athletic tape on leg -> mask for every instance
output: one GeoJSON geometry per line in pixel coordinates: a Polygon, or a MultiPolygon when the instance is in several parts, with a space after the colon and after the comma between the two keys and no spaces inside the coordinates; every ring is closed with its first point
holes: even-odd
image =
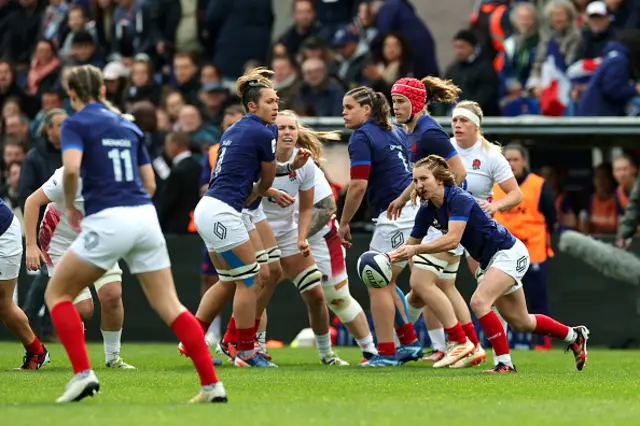
{"type": "Polygon", "coordinates": [[[315,264],[302,271],[293,280],[294,284],[300,293],[310,290],[321,284],[322,275],[315,264]]]}
{"type": "Polygon", "coordinates": [[[275,246],[270,248],[265,249],[266,252],[268,256],[268,260],[267,263],[269,264],[277,262],[279,262],[281,255],[281,253],[279,247],[275,246]]]}
{"type": "Polygon", "coordinates": [[[350,295],[348,283],[336,290],[336,286],[326,285],[322,287],[327,305],[336,316],[340,319],[343,324],[347,324],[354,320],[363,310],[360,304],[350,295]]]}
{"type": "MultiPolygon", "coordinates": [[[[396,291],[403,305],[403,308],[406,318],[409,319],[409,313],[406,298],[404,294],[400,288],[396,286],[396,291]]],[[[397,306],[395,306],[395,319],[396,325],[403,325],[407,323],[399,310],[397,306]]]]}
{"type": "Polygon", "coordinates": [[[440,277],[442,279],[444,279],[455,280],[459,266],[459,262],[454,263],[456,264],[448,264],[444,269],[440,277]]]}
{"type": "Polygon", "coordinates": [[[259,250],[261,251],[256,251],[256,260],[258,264],[263,265],[268,263],[269,257],[269,256],[266,250],[259,250]]]}
{"type": "Polygon", "coordinates": [[[220,281],[230,282],[237,281],[242,281],[248,287],[253,286],[255,275],[259,273],[260,267],[257,262],[253,262],[252,264],[246,265],[236,256],[234,252],[230,250],[222,253],[215,253],[219,258],[224,260],[232,268],[229,270],[219,270],[218,274],[220,281]]]}

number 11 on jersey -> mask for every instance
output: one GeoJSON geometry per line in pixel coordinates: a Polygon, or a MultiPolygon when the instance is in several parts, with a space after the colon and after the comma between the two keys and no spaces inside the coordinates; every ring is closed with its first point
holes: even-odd
{"type": "Polygon", "coordinates": [[[134,180],[133,168],[131,156],[131,153],[129,149],[119,150],[121,149],[114,148],[108,152],[108,156],[112,161],[113,165],[114,175],[116,182],[123,182],[122,163],[124,163],[124,181],[129,182],[134,180]]]}

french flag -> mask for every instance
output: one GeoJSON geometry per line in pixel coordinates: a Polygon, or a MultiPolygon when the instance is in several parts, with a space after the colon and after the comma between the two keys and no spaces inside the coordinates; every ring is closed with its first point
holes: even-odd
{"type": "Polygon", "coordinates": [[[599,58],[587,59],[583,59],[576,62],[567,68],[567,76],[570,80],[572,84],[587,84],[594,73],[602,62],[602,58],[598,57],[599,58]]]}
{"type": "Polygon", "coordinates": [[[554,40],[549,40],[547,47],[547,57],[541,68],[540,87],[541,87],[540,102],[541,113],[546,116],[551,116],[558,117],[563,115],[570,100],[571,83],[566,74],[567,68],[563,57],[560,52],[559,47],[554,40]]]}

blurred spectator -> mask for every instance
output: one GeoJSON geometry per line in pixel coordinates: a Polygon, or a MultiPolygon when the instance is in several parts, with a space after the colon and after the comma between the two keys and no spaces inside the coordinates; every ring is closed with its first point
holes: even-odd
{"type": "Polygon", "coordinates": [[[618,216],[623,216],[629,203],[629,198],[637,177],[637,167],[632,158],[627,155],[623,155],[613,160],[613,176],[618,186],[617,186],[614,197],[616,202],[616,207],[618,216]]]}
{"type": "Polygon", "coordinates": [[[198,0],[153,0],[150,4],[152,24],[158,38],[155,42],[155,50],[158,55],[168,57],[175,52],[179,52],[199,54],[202,50],[203,21],[204,9],[203,2],[198,0]]]}
{"type": "Polygon", "coordinates": [[[191,143],[191,147],[198,152],[206,152],[210,146],[219,141],[220,133],[213,125],[203,122],[200,111],[194,105],[185,105],[180,109],[179,118],[179,130],[185,132],[189,135],[191,143]]]}
{"type": "Polygon", "coordinates": [[[337,117],[341,116],[342,110],[342,99],[345,93],[344,87],[330,80],[325,62],[317,58],[309,58],[302,65],[302,70],[304,82],[300,89],[296,110],[300,115],[307,116],[330,116],[337,117]]]}
{"type": "Polygon", "coordinates": [[[251,58],[265,64],[271,43],[271,36],[274,17],[273,14],[271,0],[265,0],[257,2],[253,0],[217,0],[208,2],[205,18],[205,25],[208,36],[207,45],[212,52],[214,65],[219,69],[224,80],[234,80],[241,75],[244,64],[251,58]]]}
{"type": "Polygon", "coordinates": [[[24,113],[29,117],[33,117],[37,114],[38,108],[37,102],[23,92],[16,83],[15,78],[15,71],[11,63],[7,60],[0,59],[0,106],[4,104],[8,98],[15,97],[20,99],[20,105],[24,113]]]}
{"type": "Polygon", "coordinates": [[[69,6],[66,0],[49,0],[49,4],[45,10],[42,22],[42,37],[48,40],[56,41],[57,39],[58,32],[66,18],[69,10],[69,6]]]}
{"type": "Polygon", "coordinates": [[[181,92],[177,90],[167,92],[164,102],[164,111],[166,111],[169,121],[171,124],[171,129],[177,122],[179,117],[180,111],[186,103],[185,99],[181,92]]]}
{"type": "Polygon", "coordinates": [[[287,109],[294,110],[299,91],[302,83],[293,65],[291,58],[288,56],[275,57],[271,63],[271,67],[274,72],[274,82],[280,101],[280,109],[287,109]]]}
{"type": "Polygon", "coordinates": [[[77,6],[72,6],[69,10],[68,14],[67,27],[61,27],[59,35],[60,56],[64,62],[72,64],[76,62],[73,53],[73,43],[75,35],[81,32],[86,32],[91,35],[94,42],[94,45],[99,46],[97,43],[99,42],[94,25],[87,25],[87,19],[84,8],[77,6]]]}
{"type": "Polygon", "coordinates": [[[448,68],[446,72],[446,78],[452,80],[462,91],[459,99],[474,101],[478,103],[486,116],[497,116],[501,114],[498,103],[499,93],[499,80],[490,58],[485,55],[474,33],[469,30],[461,30],[454,36],[453,43],[454,61],[448,68]]]}
{"type": "Polygon", "coordinates": [[[111,52],[111,29],[113,25],[113,17],[116,4],[116,0],[97,0],[91,3],[91,19],[94,24],[97,38],[99,45],[105,49],[104,54],[108,57],[111,52]]]}
{"type": "MultiPolygon", "coordinates": [[[[283,43],[278,41],[273,44],[271,48],[271,54],[270,56],[271,60],[278,57],[287,56],[289,55],[287,48],[283,43]]],[[[296,60],[296,57],[294,57],[293,60],[296,60]]]]}
{"type": "Polygon", "coordinates": [[[16,138],[11,137],[7,137],[4,141],[3,146],[3,161],[2,165],[3,175],[1,181],[5,182],[8,177],[9,169],[9,165],[16,162],[21,164],[25,158],[25,151],[24,146],[21,141],[16,138]]]}
{"type": "Polygon", "coordinates": [[[119,109],[124,110],[125,90],[127,83],[128,72],[124,65],[120,62],[114,61],[107,64],[103,70],[103,77],[106,89],[106,99],[119,109]]]}
{"type": "Polygon", "coordinates": [[[359,34],[362,42],[371,46],[377,35],[377,30],[375,27],[375,18],[372,9],[371,1],[363,1],[358,5],[358,9],[356,18],[356,22],[359,34]]]}
{"type": "Polygon", "coordinates": [[[89,32],[82,30],[73,34],[73,38],[71,44],[71,49],[66,58],[66,65],[92,65],[101,68],[105,66],[104,56],[101,49],[96,44],[94,37],[89,32]]]}
{"type": "Polygon", "coordinates": [[[212,64],[206,64],[201,67],[200,76],[200,83],[203,85],[209,83],[221,83],[221,77],[219,72],[217,68],[212,64]]]}
{"type": "Polygon", "coordinates": [[[239,104],[237,105],[232,105],[226,108],[224,112],[223,120],[221,126],[221,132],[225,132],[232,125],[245,115],[244,108],[239,104]]]}
{"type": "Polygon", "coordinates": [[[297,55],[303,42],[310,36],[318,36],[327,39],[330,35],[320,24],[316,19],[316,13],[313,0],[293,0],[292,13],[293,23],[291,27],[279,38],[278,42],[282,44],[286,48],[286,52],[294,59],[297,55]]]}
{"type": "Polygon", "coordinates": [[[595,167],[593,179],[594,193],[590,196],[587,208],[580,213],[580,221],[579,228],[582,233],[589,234],[616,234],[618,218],[616,212],[616,205],[614,197],[614,180],[612,174],[611,166],[608,162],[595,167]]]}
{"type": "Polygon", "coordinates": [[[388,83],[385,79],[381,71],[381,67],[375,62],[373,58],[369,58],[364,65],[362,73],[365,80],[364,85],[371,87],[374,91],[384,93],[388,101],[392,105],[391,90],[392,84],[388,83]]]}
{"type": "Polygon", "coordinates": [[[576,116],[625,116],[627,104],[640,93],[640,83],[634,83],[634,80],[640,77],[640,29],[631,29],[622,31],[618,41],[609,42],[603,51],[604,59],[588,83],[585,93],[581,97],[576,109],[576,116]]]}
{"type": "Polygon", "coordinates": [[[603,51],[607,43],[615,39],[615,33],[613,27],[610,25],[611,19],[608,14],[605,3],[601,1],[596,1],[589,4],[586,10],[588,15],[587,26],[582,32],[580,42],[577,48],[576,55],[574,60],[579,60],[587,58],[591,59],[605,55],[603,51]]]}
{"type": "Polygon", "coordinates": [[[145,145],[152,161],[163,153],[164,147],[164,132],[158,129],[158,123],[156,111],[156,108],[153,103],[147,100],[143,100],[133,104],[130,111],[134,118],[137,125],[144,134],[145,141],[145,145]]]}
{"type": "Polygon", "coordinates": [[[20,99],[16,97],[11,97],[6,99],[2,107],[2,119],[5,120],[9,117],[22,115],[23,113],[20,99]]]}
{"type": "Polygon", "coordinates": [[[504,82],[506,90],[507,100],[511,100],[522,97],[524,89],[530,76],[539,41],[539,35],[537,23],[537,19],[535,7],[529,3],[517,3],[510,12],[510,19],[514,29],[513,34],[504,42],[504,66],[501,72],[501,76],[504,82]]]}
{"type": "Polygon", "coordinates": [[[144,0],[118,0],[118,6],[114,9],[113,22],[111,32],[111,53],[114,59],[119,59],[126,66],[130,66],[136,53],[145,53],[150,54],[153,52],[155,44],[155,36],[151,19],[151,15],[149,3],[144,0]]]}
{"type": "Polygon", "coordinates": [[[228,89],[219,83],[208,83],[203,85],[200,94],[200,99],[202,106],[202,114],[205,121],[219,127],[222,122],[224,109],[225,109],[229,102],[230,95],[228,89]]]}
{"type": "Polygon", "coordinates": [[[395,33],[390,33],[383,37],[380,45],[375,54],[378,68],[382,77],[387,83],[391,85],[401,77],[413,77],[413,65],[411,61],[411,55],[408,50],[408,46],[403,37],[395,33]]]}
{"type": "Polygon", "coordinates": [[[37,0],[18,0],[19,8],[15,9],[7,18],[6,23],[6,33],[0,43],[0,57],[9,58],[18,64],[23,64],[27,65],[30,62],[37,38],[41,33],[41,23],[44,11],[43,4],[39,5],[37,0]]]}
{"type": "MultiPolygon", "coordinates": [[[[161,227],[164,233],[186,233],[190,219],[190,214],[195,208],[199,200],[199,182],[202,171],[202,166],[199,161],[193,158],[190,149],[190,135],[181,131],[167,134],[165,142],[165,153],[172,161],[171,171],[162,190],[158,195],[155,202],[161,227]]],[[[194,108],[188,106],[184,108],[194,108]]]]}
{"type": "Polygon", "coordinates": [[[31,148],[31,140],[29,132],[29,118],[24,115],[13,115],[5,118],[5,134],[8,136],[13,136],[18,140],[27,148],[31,148]]]}
{"type": "Polygon", "coordinates": [[[588,18],[586,9],[588,5],[592,0],[572,0],[572,2],[575,7],[577,11],[577,15],[575,19],[575,26],[579,29],[584,27],[588,18]]]}
{"type": "Polygon", "coordinates": [[[335,60],[331,65],[329,72],[332,76],[336,76],[340,80],[349,88],[357,86],[363,83],[364,79],[362,73],[365,64],[370,61],[370,55],[368,46],[359,43],[359,38],[348,26],[340,29],[336,32],[332,43],[338,54],[336,55],[335,60]]]}
{"type": "Polygon", "coordinates": [[[172,130],[172,124],[167,113],[162,109],[158,108],[156,111],[157,129],[163,131],[168,132],[172,130]]]}
{"type": "Polygon", "coordinates": [[[556,166],[542,166],[541,175],[544,179],[553,195],[557,221],[556,224],[556,231],[562,232],[567,229],[577,229],[578,223],[575,211],[571,198],[567,192],[563,190],[560,180],[559,172],[556,166]]]}
{"type": "Polygon", "coordinates": [[[321,25],[326,28],[328,27],[331,33],[335,32],[337,28],[350,22],[356,11],[355,4],[358,2],[355,0],[314,0],[315,8],[317,12],[317,18],[321,25]]]}
{"type": "Polygon", "coordinates": [[[197,60],[193,54],[185,53],[179,53],[174,56],[173,65],[177,88],[182,94],[187,104],[199,105],[199,101],[200,81],[199,81],[197,60]]]}
{"type": "Polygon", "coordinates": [[[540,42],[537,49],[531,74],[526,88],[533,91],[536,97],[540,97],[540,82],[542,65],[547,59],[547,54],[549,43],[555,43],[564,60],[564,65],[568,65],[574,62],[577,47],[580,41],[580,32],[574,24],[575,18],[577,12],[572,3],[568,0],[551,0],[546,6],[544,10],[544,27],[541,32],[540,42]]]}
{"type": "Polygon", "coordinates": [[[296,59],[298,64],[301,65],[308,59],[313,58],[317,58],[322,60],[329,67],[333,61],[334,55],[332,51],[328,47],[326,42],[322,39],[314,37],[310,37],[304,42],[296,59]]]}
{"type": "Polygon", "coordinates": [[[19,219],[22,224],[23,217],[19,202],[19,181],[21,170],[21,162],[17,161],[13,161],[7,165],[7,176],[6,183],[0,188],[0,193],[4,202],[12,209],[19,219]]]}
{"type": "Polygon", "coordinates": [[[375,5],[373,10],[376,16],[375,21],[375,25],[378,32],[378,40],[380,40],[389,33],[394,32],[399,33],[406,39],[413,57],[414,67],[414,75],[420,78],[429,75],[438,76],[438,66],[434,41],[430,32],[424,23],[417,15],[412,4],[407,0],[386,0],[381,6],[379,1],[374,1],[379,4],[375,5]]]}
{"type": "Polygon", "coordinates": [[[616,30],[621,30],[629,28],[640,28],[640,2],[637,0],[604,0],[609,14],[612,18],[612,27],[616,30]]]}
{"type": "Polygon", "coordinates": [[[51,40],[42,40],[37,43],[33,59],[32,59],[27,78],[27,84],[26,93],[31,95],[41,94],[42,90],[55,87],[60,76],[59,74],[61,63],[58,57],[55,46],[51,40]]]}
{"type": "Polygon", "coordinates": [[[155,105],[160,105],[162,97],[162,87],[155,81],[152,66],[150,60],[135,59],[132,66],[130,76],[129,86],[126,92],[126,99],[128,103],[132,103],[144,100],[149,100],[155,105]]]}
{"type": "MultiPolygon", "coordinates": [[[[47,89],[42,91],[41,98],[41,102],[42,108],[31,122],[29,128],[30,126],[30,133],[32,137],[36,137],[39,128],[46,113],[51,110],[57,108],[63,108],[64,106],[62,95],[59,90],[53,89],[47,89]]],[[[68,113],[71,111],[67,111],[68,113]]]]}

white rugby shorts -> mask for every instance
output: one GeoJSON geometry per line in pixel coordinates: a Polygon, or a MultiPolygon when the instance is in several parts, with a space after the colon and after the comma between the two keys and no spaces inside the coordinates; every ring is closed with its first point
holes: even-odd
{"type": "MultiPolygon", "coordinates": [[[[408,239],[414,226],[415,218],[419,208],[408,202],[402,210],[400,217],[395,220],[388,219],[386,211],[382,212],[375,221],[375,229],[370,244],[370,249],[377,252],[384,253],[388,253],[393,251],[405,243],[408,239]]],[[[404,261],[395,263],[392,265],[404,267],[408,262],[404,261]]]]}
{"type": "Polygon", "coordinates": [[[19,276],[23,251],[22,240],[22,232],[19,220],[14,215],[12,222],[8,228],[0,237],[0,281],[16,279],[19,276]]]}

